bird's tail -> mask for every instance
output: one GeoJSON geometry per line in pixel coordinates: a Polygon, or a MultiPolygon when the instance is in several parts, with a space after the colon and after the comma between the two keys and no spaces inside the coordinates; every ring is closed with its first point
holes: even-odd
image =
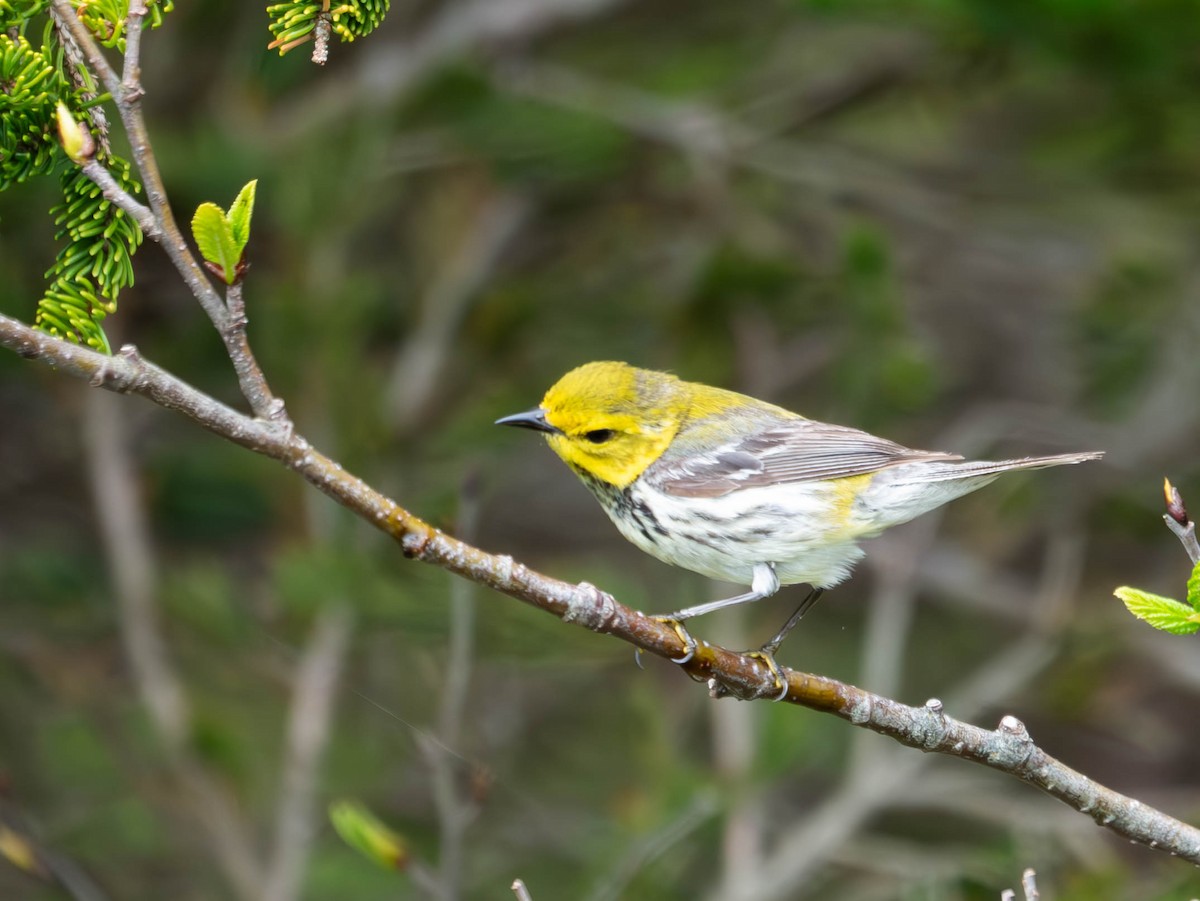
{"type": "Polygon", "coordinates": [[[1027,457],[1002,461],[926,462],[919,468],[914,468],[908,480],[926,482],[994,477],[1007,471],[1046,468],[1063,465],[1074,464],[1100,459],[1104,456],[1104,452],[1081,452],[1074,453],[1027,457]]]}

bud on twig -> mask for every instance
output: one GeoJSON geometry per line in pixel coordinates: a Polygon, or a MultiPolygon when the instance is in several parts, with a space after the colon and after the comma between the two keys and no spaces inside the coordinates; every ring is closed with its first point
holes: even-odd
{"type": "Polygon", "coordinates": [[[95,142],[88,130],[75,120],[70,111],[63,102],[59,101],[56,107],[56,112],[60,141],[67,156],[75,163],[81,165],[91,159],[95,153],[95,142]]]}
{"type": "Polygon", "coordinates": [[[1190,519],[1183,500],[1178,488],[1171,484],[1168,478],[1164,478],[1164,493],[1166,505],[1167,515],[1181,526],[1187,526],[1190,519]]]}

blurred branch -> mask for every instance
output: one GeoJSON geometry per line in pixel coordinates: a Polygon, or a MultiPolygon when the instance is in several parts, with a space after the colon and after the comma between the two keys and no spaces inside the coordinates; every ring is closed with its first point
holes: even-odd
{"type": "Polygon", "coordinates": [[[157,577],[149,528],[127,442],[125,406],[109,393],[89,392],[84,396],[83,425],[88,475],[102,543],[110,571],[117,608],[120,634],[135,686],[157,732],[170,749],[181,749],[188,736],[191,715],[182,685],[172,667],[161,634],[161,625],[155,596],[157,577]]]}
{"type": "Polygon", "coordinates": [[[274,843],[266,870],[261,897],[264,901],[293,901],[300,897],[304,872],[308,862],[313,833],[317,770],[323,752],[329,741],[337,685],[352,631],[352,616],[346,604],[338,603],[324,608],[317,619],[310,642],[303,655],[295,679],[282,767],[283,772],[275,818],[274,843]]]}
{"type": "Polygon", "coordinates": [[[162,639],[155,594],[157,578],[152,541],[125,435],[125,407],[108,394],[91,392],[86,399],[83,422],[90,484],[117,603],[118,624],[131,674],[153,726],[163,744],[172,774],[192,800],[197,818],[206,829],[210,845],[227,878],[243,899],[257,899],[260,882],[259,866],[253,854],[249,830],[219,783],[192,757],[187,745],[190,729],[190,713],[183,687],[170,661],[162,639]]]}
{"type": "MultiPolygon", "coordinates": [[[[454,580],[450,593],[449,634],[436,736],[419,733],[419,745],[432,774],[433,794],[439,825],[439,867],[434,883],[438,897],[451,901],[460,897],[463,873],[465,831],[477,814],[477,807],[464,789],[459,757],[450,749],[459,747],[474,655],[475,605],[471,583],[464,580],[454,580]]],[[[460,493],[457,528],[464,539],[473,539],[478,521],[480,499],[477,481],[469,475],[460,493]]]]}
{"type": "Polygon", "coordinates": [[[586,901],[616,901],[627,896],[629,884],[641,869],[670,850],[711,819],[719,811],[719,805],[715,797],[708,793],[696,793],[689,805],[662,828],[647,836],[642,836],[633,842],[625,857],[612,872],[586,896],[586,901]]]}
{"type": "Polygon", "coordinates": [[[473,226],[463,237],[421,301],[419,318],[396,357],[387,389],[387,404],[394,424],[401,430],[412,428],[434,399],[438,386],[442,383],[456,333],[471,304],[489,278],[507,247],[528,220],[533,206],[528,199],[515,193],[504,193],[484,201],[483,207],[473,218],[473,226]]]}
{"type": "MultiPolygon", "coordinates": [[[[678,658],[685,653],[684,643],[670,626],[623,605],[589,583],[572,584],[542,575],[505,555],[492,555],[442,533],[378,492],[315,449],[293,429],[241,415],[141,357],[131,345],[112,358],[49,336],[0,314],[0,344],[28,359],[37,360],[110,391],[142,395],[166,408],[180,412],[208,430],[286,465],[331,497],[396,540],[407,557],[429,563],[516,598],[564,620],[619,639],[663,658],[678,658]]],[[[824,676],[785,670],[788,701],[837,716],[911,747],[966,759],[1006,772],[1073,806],[1117,834],[1200,864],[1200,830],[1103,786],[1062,764],[1035,745],[1020,720],[1006,715],[996,730],[983,729],[948,717],[940,703],[917,709],[824,676]]],[[[693,679],[708,681],[711,693],[749,700],[775,694],[774,677],[759,660],[702,642],[684,668],[693,679]]]]}
{"type": "Polygon", "coordinates": [[[754,172],[800,187],[811,195],[836,204],[854,203],[869,209],[881,209],[898,220],[940,229],[949,228],[949,197],[927,186],[912,187],[913,178],[900,178],[886,165],[853,152],[843,144],[827,151],[810,142],[778,140],[731,117],[719,109],[699,103],[669,100],[642,90],[593,78],[565,66],[520,62],[494,66],[492,78],[498,87],[511,93],[600,118],[634,134],[676,150],[688,158],[754,172]]]}
{"type": "Polygon", "coordinates": [[[302,102],[280,111],[267,133],[287,141],[327,126],[330,120],[346,114],[348,98],[372,108],[399,100],[423,77],[456,56],[478,46],[529,38],[563,22],[586,21],[620,5],[627,0],[463,0],[436,5],[430,21],[408,39],[388,44],[376,39],[347,77],[327,79],[305,95],[302,102]]]}

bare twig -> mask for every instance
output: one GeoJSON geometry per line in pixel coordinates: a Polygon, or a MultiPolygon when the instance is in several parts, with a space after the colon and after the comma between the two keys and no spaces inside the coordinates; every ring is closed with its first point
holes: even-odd
{"type": "Polygon", "coordinates": [[[283,772],[275,818],[274,843],[266,870],[261,896],[264,901],[292,901],[299,897],[314,830],[314,806],[317,770],[322,753],[328,743],[337,684],[351,633],[352,618],[348,607],[339,603],[323,611],[317,620],[310,643],[300,662],[293,692],[283,763],[283,772]]]}
{"type": "Polygon", "coordinates": [[[82,164],[83,173],[100,188],[105,198],[125,212],[135,221],[144,234],[156,240],[161,239],[162,233],[158,221],[150,209],[125,192],[104,165],[93,158],[82,164]]]}
{"type": "Polygon", "coordinates": [[[521,879],[517,879],[512,883],[511,888],[518,901],[532,901],[531,896],[524,883],[521,879]]]}
{"type": "MultiPolygon", "coordinates": [[[[441,533],[318,452],[295,431],[241,415],[140,357],[130,345],[112,358],[39,332],[0,313],[0,345],[114,392],[139,394],[166,408],[181,412],[206,429],[291,467],[316,487],[395,539],[407,556],[440,567],[598,633],[608,634],[667,659],[684,655],[684,642],[670,626],[629,608],[588,583],[572,584],[541,575],[509,557],[490,554],[441,533]]],[[[1038,749],[1019,720],[1006,716],[996,730],[986,730],[951,718],[939,707],[914,708],[820,675],[785,670],[788,702],[827,712],[913,747],[967,759],[1010,774],[1075,807],[1115,833],[1200,864],[1200,830],[1092,781],[1038,749]]],[[[707,680],[713,693],[748,699],[775,696],[774,677],[760,660],[701,642],[684,668],[692,678],[707,680]]]]}
{"type": "Polygon", "coordinates": [[[219,330],[238,379],[241,390],[255,415],[261,419],[273,421],[290,427],[284,402],[273,394],[263,372],[250,348],[246,330],[248,324],[241,282],[237,282],[228,288],[226,300],[228,315],[225,326],[219,330]]]}

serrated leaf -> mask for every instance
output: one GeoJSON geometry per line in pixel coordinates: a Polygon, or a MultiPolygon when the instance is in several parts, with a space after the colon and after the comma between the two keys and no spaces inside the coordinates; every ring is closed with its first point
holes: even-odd
{"type": "Polygon", "coordinates": [[[203,258],[220,269],[221,274],[227,284],[233,284],[236,277],[237,267],[240,255],[235,242],[231,226],[224,212],[215,204],[206,201],[198,207],[192,221],[192,229],[194,238],[203,258]]]}
{"type": "Polygon", "coordinates": [[[239,260],[244,251],[249,239],[251,219],[255,202],[257,179],[247,183],[238,194],[229,210],[227,217],[231,226],[234,241],[238,251],[239,260]]]}
{"type": "Polygon", "coordinates": [[[1174,634],[1191,634],[1200,630],[1200,613],[1178,601],[1130,587],[1120,587],[1113,592],[1125,605],[1132,614],[1157,629],[1174,634]]]}
{"type": "Polygon", "coordinates": [[[1200,611],[1200,561],[1197,561],[1189,578],[1187,585],[1187,601],[1195,611],[1200,611]]]}

